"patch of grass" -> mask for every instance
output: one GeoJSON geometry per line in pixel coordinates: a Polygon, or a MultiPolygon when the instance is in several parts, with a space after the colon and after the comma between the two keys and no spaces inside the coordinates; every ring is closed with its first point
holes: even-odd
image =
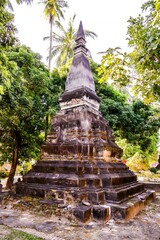
{"type": "Polygon", "coordinates": [[[30,234],[26,233],[22,231],[16,230],[12,230],[12,232],[3,238],[1,239],[4,240],[44,240],[43,238],[37,237],[30,234]]]}

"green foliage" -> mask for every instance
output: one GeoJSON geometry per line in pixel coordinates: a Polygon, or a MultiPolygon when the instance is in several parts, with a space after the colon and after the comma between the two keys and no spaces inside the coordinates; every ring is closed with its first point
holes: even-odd
{"type": "Polygon", "coordinates": [[[28,48],[24,46],[16,46],[6,51],[6,55],[10,62],[13,62],[16,67],[14,71],[10,72],[11,73],[12,81],[10,82],[10,86],[4,93],[1,97],[1,103],[2,107],[0,112],[1,124],[1,130],[2,134],[0,139],[2,144],[1,147],[2,154],[1,157],[1,161],[11,160],[13,148],[18,141],[19,154],[19,158],[36,158],[39,151],[39,146],[42,142],[40,137],[39,139],[40,132],[45,128],[44,118],[46,111],[49,76],[48,70],[45,67],[40,61],[40,59],[38,55],[34,53],[28,48]]]}
{"type": "Polygon", "coordinates": [[[1,99],[1,95],[4,94],[5,91],[10,88],[10,87],[12,80],[12,76],[11,71],[14,72],[15,72],[16,68],[16,66],[14,62],[9,61],[9,59],[7,57],[6,52],[2,49],[0,49],[0,97],[1,99]]]}
{"type": "Polygon", "coordinates": [[[100,83],[102,83],[108,80],[114,81],[114,85],[115,84],[121,87],[122,86],[124,86],[129,83],[130,75],[130,69],[127,67],[126,67],[128,64],[128,57],[127,53],[122,53],[119,48],[118,47],[114,49],[113,48],[109,48],[106,52],[100,53],[102,54],[106,54],[102,57],[101,64],[98,69],[99,76],[100,74],[101,76],[100,83]]]}
{"type": "Polygon", "coordinates": [[[3,47],[8,47],[13,45],[16,41],[15,34],[17,31],[16,27],[13,25],[13,21],[14,15],[9,12],[5,10],[5,1],[0,4],[0,50],[3,47]]]}
{"type": "Polygon", "coordinates": [[[32,160],[28,162],[27,161],[23,161],[18,164],[20,165],[19,168],[17,170],[18,173],[22,175],[24,175],[29,171],[30,171],[33,165],[34,163],[35,165],[35,161],[32,161],[32,160]]]}
{"type": "Polygon", "coordinates": [[[57,101],[61,86],[58,81],[58,75],[54,74],[51,76],[45,66],[41,63],[40,56],[34,53],[28,48],[17,43],[14,34],[15,34],[14,27],[10,27],[10,33],[8,30],[7,26],[12,26],[13,15],[10,14],[4,9],[5,5],[3,3],[0,17],[2,28],[0,40],[1,41],[0,50],[1,53],[0,58],[0,106],[1,104],[0,115],[0,163],[8,161],[12,162],[7,187],[11,187],[18,161],[23,165],[23,160],[38,159],[40,152],[40,146],[45,138],[42,138],[42,133],[46,127],[46,123],[45,118],[48,114],[53,115],[57,106],[57,101]]]}
{"type": "Polygon", "coordinates": [[[130,158],[130,157],[135,155],[136,153],[143,154],[143,151],[142,151],[140,146],[135,144],[130,143],[126,140],[128,139],[124,139],[118,138],[116,141],[119,147],[123,149],[123,159],[126,160],[130,158]]]}
{"type": "Polygon", "coordinates": [[[155,174],[157,173],[157,169],[153,167],[148,169],[150,170],[150,171],[155,174]]]}
{"type": "Polygon", "coordinates": [[[132,49],[131,53],[127,54],[120,51],[119,48],[111,49],[107,50],[104,57],[102,58],[101,65],[99,68],[99,74],[103,76],[101,76],[101,82],[103,82],[111,79],[115,84],[119,84],[120,87],[129,83],[133,86],[135,94],[142,96],[146,103],[152,102],[159,101],[160,97],[160,71],[159,67],[160,63],[159,53],[160,49],[160,40],[159,35],[160,33],[158,21],[153,24],[156,13],[155,8],[156,0],[150,0],[142,5],[142,9],[145,13],[145,15],[140,15],[136,18],[130,17],[129,21],[128,32],[128,44],[132,49]]]}
{"type": "Polygon", "coordinates": [[[135,153],[127,162],[127,166],[133,171],[138,172],[136,171],[147,170],[149,166],[149,165],[147,161],[146,162],[146,158],[145,160],[142,155],[138,153],[135,153]]]}
{"type": "Polygon", "coordinates": [[[128,96],[116,90],[111,86],[107,84],[103,83],[99,84],[99,77],[96,70],[99,66],[91,61],[91,66],[96,85],[96,91],[101,100],[100,110],[101,110],[103,116],[105,117],[112,129],[116,138],[117,143],[123,150],[123,159],[128,159],[133,156],[141,156],[143,160],[143,167],[148,166],[149,161],[156,161],[157,153],[157,148],[156,146],[158,141],[157,136],[158,128],[160,127],[160,123],[159,119],[155,115],[157,114],[157,110],[139,100],[135,100],[129,103],[128,100],[128,96]]]}
{"type": "Polygon", "coordinates": [[[64,90],[65,82],[66,78],[65,75],[61,77],[59,71],[56,69],[54,69],[50,76],[50,79],[47,86],[48,90],[47,99],[47,104],[48,108],[46,114],[46,115],[53,116],[54,116],[59,109],[59,101],[58,101],[60,96],[64,90]]]}
{"type": "Polygon", "coordinates": [[[103,115],[109,123],[109,124],[115,133],[116,136],[122,139],[127,139],[128,143],[130,143],[134,145],[138,145],[142,151],[150,153],[155,150],[156,146],[158,128],[160,125],[159,121],[153,117],[156,111],[148,105],[146,105],[141,101],[134,101],[130,104],[127,103],[125,95],[114,90],[110,86],[104,85],[100,85],[98,90],[98,94],[101,98],[101,104],[100,109],[103,115]]]}
{"type": "Polygon", "coordinates": [[[117,141],[118,146],[122,148],[123,150],[123,155],[122,160],[124,159],[126,164],[134,171],[147,170],[150,165],[151,164],[157,161],[157,150],[156,145],[157,141],[156,141],[150,145],[146,151],[144,151],[142,150],[140,145],[136,144],[130,143],[125,139],[118,138],[117,141]]]}
{"type": "Polygon", "coordinates": [[[160,0],[156,0],[155,9],[155,16],[153,24],[154,23],[160,23],[160,0]]]}
{"type": "Polygon", "coordinates": [[[51,23],[53,19],[53,18],[57,18],[60,19],[61,17],[64,18],[63,12],[66,7],[68,7],[68,5],[66,1],[62,0],[42,0],[40,1],[44,6],[44,12],[47,18],[49,18],[49,22],[51,23]]]}
{"type": "Polygon", "coordinates": [[[153,1],[149,1],[142,5],[142,10],[146,13],[145,17],[140,15],[136,18],[130,18],[128,22],[129,22],[128,33],[128,40],[129,46],[133,47],[133,50],[130,56],[135,68],[138,75],[138,80],[135,87],[136,91],[141,91],[145,99],[149,99],[153,101],[160,99],[160,74],[159,67],[160,61],[159,57],[160,45],[160,40],[159,35],[160,33],[159,28],[159,24],[152,24],[155,16],[155,0],[151,0],[153,1]]]}
{"type": "Polygon", "coordinates": [[[7,90],[10,86],[10,84],[12,80],[12,76],[11,72],[14,72],[16,67],[14,63],[11,60],[10,62],[6,54],[7,49],[11,48],[17,41],[17,40],[15,37],[16,29],[13,24],[13,15],[5,10],[5,1],[3,2],[1,2],[0,7],[0,97],[1,99],[1,95],[5,92],[6,88],[7,90]]]}

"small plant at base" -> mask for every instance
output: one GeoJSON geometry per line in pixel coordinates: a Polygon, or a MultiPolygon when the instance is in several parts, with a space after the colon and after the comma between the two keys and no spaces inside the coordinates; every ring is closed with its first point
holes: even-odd
{"type": "Polygon", "coordinates": [[[153,167],[148,169],[151,170],[149,171],[155,174],[157,173],[157,169],[153,167]]]}

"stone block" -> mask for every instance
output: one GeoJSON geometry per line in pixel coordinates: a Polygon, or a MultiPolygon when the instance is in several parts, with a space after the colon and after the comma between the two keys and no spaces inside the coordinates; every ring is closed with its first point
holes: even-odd
{"type": "Polygon", "coordinates": [[[111,218],[111,211],[109,206],[103,206],[99,205],[97,206],[93,206],[93,213],[92,215],[94,220],[96,220],[106,222],[111,218]]]}
{"type": "Polygon", "coordinates": [[[144,186],[146,189],[150,189],[156,191],[156,192],[160,192],[160,182],[143,182],[144,186]]]}
{"type": "Polygon", "coordinates": [[[135,217],[135,215],[141,211],[146,205],[155,200],[156,195],[154,191],[149,191],[149,190],[137,195],[131,199],[124,202],[125,203],[119,204],[109,204],[111,208],[111,217],[116,220],[125,220],[127,221],[134,217],[135,217]]]}
{"type": "Polygon", "coordinates": [[[96,191],[98,192],[94,191],[96,192],[89,192],[88,195],[88,199],[91,203],[96,204],[100,204],[98,203],[103,204],[105,199],[105,195],[104,191],[96,191]]]}
{"type": "Polygon", "coordinates": [[[134,182],[132,184],[128,184],[123,186],[120,186],[114,189],[113,188],[111,189],[106,190],[108,189],[106,189],[105,193],[105,197],[107,201],[116,202],[121,202],[132,196],[134,196],[134,194],[141,193],[144,189],[144,185],[142,183],[134,182]]]}
{"type": "Polygon", "coordinates": [[[100,187],[101,181],[100,183],[100,179],[96,178],[88,178],[86,181],[88,187],[91,188],[95,188],[93,187],[97,188],[95,187],[100,187]]]}
{"type": "Polygon", "coordinates": [[[112,182],[111,178],[107,177],[103,177],[102,175],[101,180],[102,178],[102,186],[105,188],[109,186],[111,186],[111,180],[112,182]]]}
{"type": "Polygon", "coordinates": [[[127,191],[128,190],[124,189],[120,191],[113,190],[104,192],[106,193],[105,194],[106,200],[111,201],[119,202],[120,201],[126,199],[127,195],[127,191]]]}
{"type": "Polygon", "coordinates": [[[79,206],[77,207],[73,210],[73,214],[80,222],[85,223],[89,222],[91,219],[91,207],[85,206],[79,206]]]}
{"type": "Polygon", "coordinates": [[[127,172],[125,177],[123,172],[123,174],[120,172],[118,177],[113,177],[112,180],[112,185],[117,185],[126,184],[130,182],[133,182],[137,180],[137,177],[133,175],[134,176],[129,176],[127,172]]]}

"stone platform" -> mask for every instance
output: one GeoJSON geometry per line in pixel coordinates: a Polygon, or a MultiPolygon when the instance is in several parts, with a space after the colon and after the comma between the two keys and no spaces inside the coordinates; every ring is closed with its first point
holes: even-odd
{"type": "Polygon", "coordinates": [[[108,163],[100,162],[90,163],[87,161],[77,162],[79,161],[39,161],[28,174],[24,175],[23,181],[16,184],[16,192],[24,195],[28,195],[42,197],[47,200],[51,200],[51,203],[55,203],[74,204],[76,205],[76,216],[82,220],[80,221],[85,221],[87,213],[87,220],[91,219],[91,215],[93,215],[93,209],[97,206],[105,207],[105,209],[111,209],[107,210],[104,219],[109,219],[112,217],[116,219],[123,219],[128,220],[133,217],[150,202],[155,199],[155,192],[153,191],[144,189],[144,184],[137,182],[137,177],[133,172],[129,170],[127,166],[121,162],[117,163],[108,163]],[[89,203],[89,207],[83,207],[83,202],[89,203]],[[77,213],[79,208],[79,214],[77,213]]]}
{"type": "Polygon", "coordinates": [[[150,189],[156,191],[154,192],[159,192],[160,194],[160,181],[158,182],[154,181],[150,181],[149,183],[149,181],[147,182],[143,181],[143,182],[145,189],[150,189]]]}
{"type": "Polygon", "coordinates": [[[87,161],[77,162],[79,161],[39,161],[28,174],[24,175],[23,182],[17,184],[17,192],[26,193],[37,196],[46,197],[50,194],[51,198],[67,198],[67,194],[71,199],[71,195],[76,201],[83,201],[81,200],[89,201],[94,204],[99,203],[105,203],[106,201],[119,203],[138,192],[144,191],[144,186],[136,181],[137,177],[128,168],[125,164],[121,163],[106,163],[98,161],[94,163],[90,163],[87,161]],[[66,196],[64,196],[64,190],[66,196]]]}

